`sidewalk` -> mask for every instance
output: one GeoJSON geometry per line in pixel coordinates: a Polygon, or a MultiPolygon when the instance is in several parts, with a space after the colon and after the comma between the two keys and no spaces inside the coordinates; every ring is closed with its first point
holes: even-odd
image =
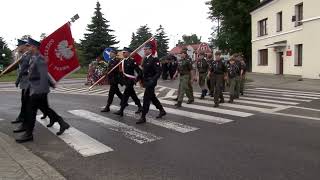
{"type": "Polygon", "coordinates": [[[320,93],[320,80],[312,79],[302,79],[301,76],[287,75],[276,75],[272,74],[252,73],[247,73],[247,78],[252,80],[254,81],[249,83],[249,84],[255,86],[260,87],[279,88],[296,90],[307,91],[319,91],[320,93]]]}
{"type": "Polygon", "coordinates": [[[65,178],[61,175],[47,163],[32,153],[23,146],[16,143],[13,139],[6,135],[0,132],[0,180],[65,180],[65,178]]]}

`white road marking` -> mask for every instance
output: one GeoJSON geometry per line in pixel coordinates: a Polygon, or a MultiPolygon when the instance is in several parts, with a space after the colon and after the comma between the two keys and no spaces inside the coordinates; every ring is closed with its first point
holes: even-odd
{"type": "Polygon", "coordinates": [[[140,144],[151,142],[161,139],[163,137],[159,137],[151,133],[146,132],[138,129],[132,126],[129,126],[125,124],[111,119],[107,117],[102,116],[98,114],[93,113],[89,111],[83,110],[73,110],[69,112],[75,115],[89,120],[103,125],[109,129],[114,131],[119,132],[125,136],[127,138],[136,142],[140,144]]]}
{"type": "MultiPolygon", "coordinates": [[[[197,113],[176,109],[171,108],[167,107],[164,107],[165,111],[168,113],[180,116],[182,116],[187,118],[191,118],[197,120],[203,121],[211,123],[222,124],[231,122],[234,120],[218,117],[197,113]]],[[[150,110],[157,110],[154,106],[150,106],[150,110]]],[[[132,103],[131,101],[130,105],[134,105],[133,101],[132,103]]]]}
{"type": "Polygon", "coordinates": [[[320,97],[320,95],[314,94],[306,94],[302,93],[290,92],[281,92],[273,90],[269,90],[257,89],[247,89],[247,91],[258,92],[272,93],[276,94],[287,95],[294,95],[304,97],[320,97]]]}
{"type": "Polygon", "coordinates": [[[164,97],[172,97],[176,91],[175,89],[170,89],[164,97]]]}
{"type": "Polygon", "coordinates": [[[299,99],[295,98],[282,97],[274,96],[259,95],[257,94],[245,94],[244,98],[245,97],[248,97],[246,96],[253,97],[267,98],[274,99],[289,100],[293,101],[306,102],[311,102],[312,100],[299,99]]]}
{"type": "Polygon", "coordinates": [[[163,87],[161,86],[158,90],[159,92],[160,90],[160,92],[165,90],[166,88],[167,90],[167,87],[163,87]]]}
{"type": "MultiPolygon", "coordinates": [[[[258,101],[269,102],[281,104],[293,105],[297,105],[300,103],[285,101],[271,100],[267,99],[255,98],[245,97],[241,96],[240,99],[241,101],[242,99],[249,100],[258,101]]],[[[234,100],[237,101],[238,101],[238,99],[234,100]]]]}
{"type": "Polygon", "coordinates": [[[0,121],[3,121],[5,119],[0,118],[0,121]]]}
{"type": "MultiPolygon", "coordinates": [[[[205,111],[218,113],[222,114],[226,114],[234,116],[243,117],[248,117],[253,115],[252,113],[248,113],[244,112],[230,110],[218,108],[216,108],[208,106],[203,106],[191,104],[183,104],[183,107],[195,109],[205,111]]],[[[165,100],[160,100],[161,103],[169,105],[174,105],[176,102],[165,100]]]]}
{"type": "MultiPolygon", "coordinates": [[[[101,143],[87,135],[76,129],[72,127],[69,128],[69,129],[65,131],[63,135],[57,136],[61,139],[67,144],[74,149],[83,156],[87,157],[108,152],[113,151],[113,149],[101,143]]],[[[43,120],[39,118],[42,116],[37,116],[37,121],[42,125],[45,127],[49,122],[48,118],[43,120]]],[[[56,122],[53,127],[49,128],[48,129],[54,134],[59,131],[59,126],[56,122]]]]}
{"type": "Polygon", "coordinates": [[[305,91],[300,91],[292,90],[280,89],[266,88],[254,88],[257,89],[272,90],[276,91],[289,92],[293,92],[307,94],[315,94],[320,95],[320,92],[305,91]]]}
{"type": "Polygon", "coordinates": [[[320,109],[309,108],[303,107],[294,106],[290,106],[290,108],[302,109],[312,111],[316,111],[320,112],[320,109]]]}
{"type": "MultiPolygon", "coordinates": [[[[199,128],[194,127],[183,124],[168,120],[160,119],[162,120],[157,120],[149,116],[146,117],[148,123],[150,123],[154,125],[166,128],[172,130],[182,133],[186,133],[198,130],[199,128]]],[[[130,110],[125,110],[124,112],[125,116],[127,116],[138,120],[139,118],[140,120],[140,116],[139,114],[135,114],[135,112],[130,110]]],[[[121,108],[113,105],[109,107],[113,110],[118,110],[121,108]]]]}
{"type": "MultiPolygon", "coordinates": [[[[263,108],[251,106],[242,105],[238,104],[222,103],[218,104],[222,107],[229,107],[238,109],[242,109],[246,110],[262,112],[268,112],[273,110],[274,109],[263,108]]],[[[212,105],[215,104],[211,101],[195,99],[195,100],[196,103],[200,103],[212,105]]]]}

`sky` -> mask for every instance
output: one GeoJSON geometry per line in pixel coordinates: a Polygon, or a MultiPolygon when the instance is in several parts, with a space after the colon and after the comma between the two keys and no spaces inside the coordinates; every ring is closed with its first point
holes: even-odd
{"type": "MultiPolygon", "coordinates": [[[[117,46],[121,48],[130,44],[132,32],[136,32],[140,26],[147,24],[154,34],[160,24],[163,26],[167,35],[170,40],[169,47],[173,48],[178,41],[185,34],[187,35],[196,34],[201,37],[202,42],[207,42],[212,31],[213,23],[208,17],[208,6],[204,3],[208,0],[99,0],[104,18],[109,21],[110,28],[116,31],[112,34],[115,35],[120,42],[117,46]]],[[[30,34],[34,39],[39,40],[42,33],[50,34],[69,20],[74,14],[79,14],[80,18],[71,26],[73,37],[78,43],[86,32],[87,24],[91,24],[91,19],[94,14],[97,0],[2,0],[0,14],[0,37],[3,37],[11,49],[15,48],[17,38],[21,38],[23,35],[30,34]]]]}

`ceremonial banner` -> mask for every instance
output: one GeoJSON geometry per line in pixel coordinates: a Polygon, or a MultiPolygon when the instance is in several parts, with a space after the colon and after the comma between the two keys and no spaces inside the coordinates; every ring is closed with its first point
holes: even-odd
{"type": "MultiPolygon", "coordinates": [[[[144,52],[144,48],[143,47],[140,49],[131,56],[134,58],[134,59],[136,63],[140,65],[142,61],[145,56],[144,52]]],[[[157,57],[158,56],[157,53],[157,42],[155,38],[153,38],[147,43],[150,43],[152,46],[152,55],[153,57],[157,57]]]]}
{"type": "Polygon", "coordinates": [[[67,23],[61,27],[54,32],[43,40],[42,39],[40,47],[40,51],[48,60],[48,71],[50,76],[57,82],[59,81],[68,75],[74,72],[80,68],[79,62],[76,53],[74,43],[71,32],[70,25],[71,24],[67,23]]]}

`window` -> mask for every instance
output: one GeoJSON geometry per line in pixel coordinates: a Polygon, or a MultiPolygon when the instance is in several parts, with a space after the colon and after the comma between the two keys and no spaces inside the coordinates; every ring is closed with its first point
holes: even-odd
{"type": "Polygon", "coordinates": [[[258,65],[265,66],[269,65],[268,64],[268,49],[261,49],[263,50],[259,50],[259,56],[258,65]]]}
{"type": "Polygon", "coordinates": [[[267,35],[267,19],[264,19],[258,22],[258,36],[262,36],[267,35]]]}
{"type": "Polygon", "coordinates": [[[295,6],[295,15],[296,17],[295,26],[301,26],[302,24],[302,22],[301,22],[303,19],[303,3],[301,3],[295,6]]]}
{"type": "Polygon", "coordinates": [[[278,12],[277,15],[277,32],[283,31],[282,30],[282,12],[278,12]]]}
{"type": "Polygon", "coordinates": [[[302,66],[302,60],[303,46],[302,44],[297,44],[299,45],[295,45],[295,66],[302,66]]]}

